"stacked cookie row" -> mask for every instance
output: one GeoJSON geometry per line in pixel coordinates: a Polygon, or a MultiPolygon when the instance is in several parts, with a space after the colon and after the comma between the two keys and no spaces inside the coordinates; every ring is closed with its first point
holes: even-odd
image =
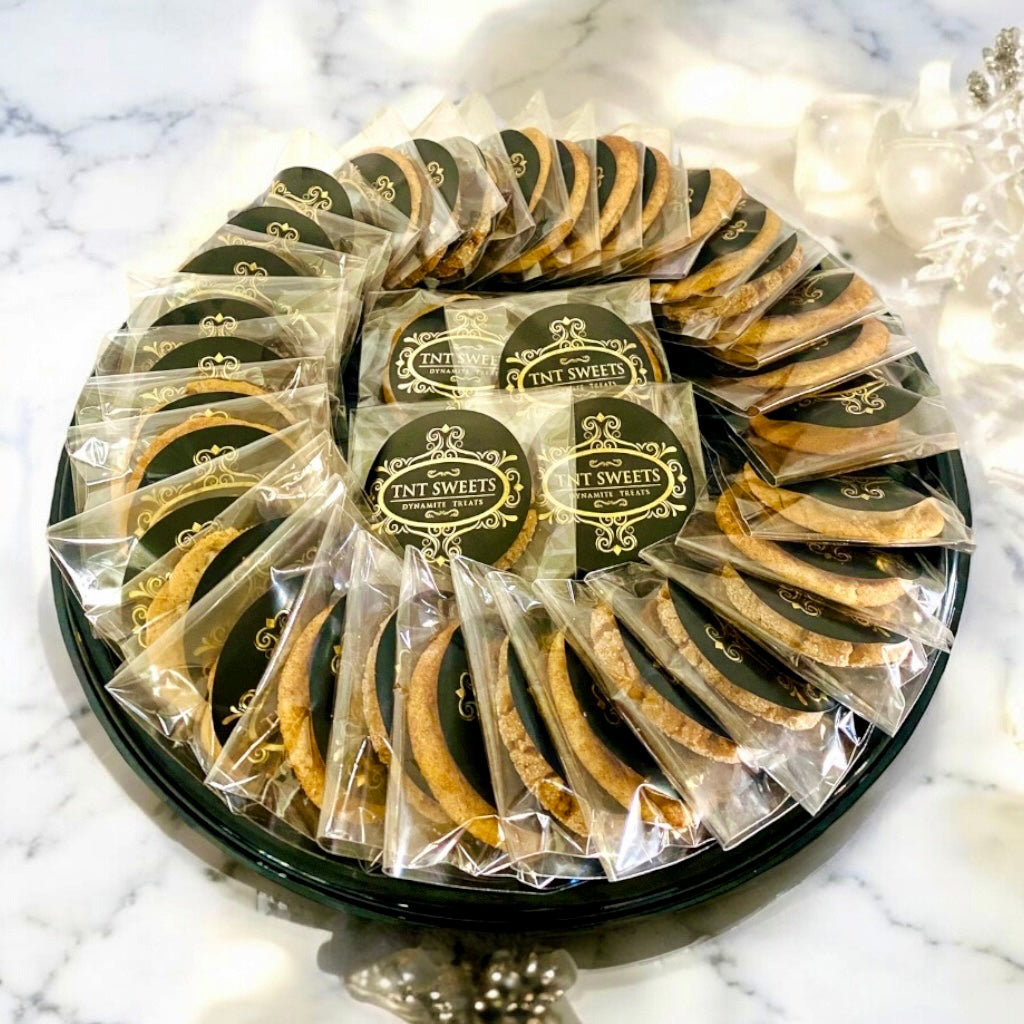
{"type": "Polygon", "coordinates": [[[816,814],[854,760],[869,728],[898,729],[937,649],[949,647],[941,567],[928,550],[970,545],[970,531],[949,499],[900,462],[947,450],[957,443],[937,394],[871,288],[718,170],[688,172],[665,133],[627,127],[599,137],[587,110],[554,123],[538,98],[501,128],[481,98],[441,105],[411,134],[386,113],[338,151],[303,142],[261,194],[201,244],[173,276],[136,282],[128,321],[105,339],[67,439],[78,514],[50,528],[49,546],[95,631],[124,658],[109,691],[242,815],[394,875],[445,883],[548,887],[583,877],[624,878],[744,840],[797,804],[816,814]]]}

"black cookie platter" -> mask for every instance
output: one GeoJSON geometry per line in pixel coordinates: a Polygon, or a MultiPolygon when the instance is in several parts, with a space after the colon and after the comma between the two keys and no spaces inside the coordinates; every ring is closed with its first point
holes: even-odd
{"type": "MultiPolygon", "coordinates": [[[[622,882],[590,881],[557,892],[540,894],[526,888],[496,892],[471,891],[394,879],[327,855],[309,840],[269,833],[245,818],[231,814],[224,803],[160,744],[104,689],[118,662],[106,645],[93,637],[84,615],[56,567],[50,570],[56,610],[64,641],[90,706],[126,763],[190,825],[231,856],[280,885],[324,905],[367,916],[427,926],[523,933],[583,929],[693,906],[726,893],[794,855],[837,821],[879,778],[910,737],[934,694],[949,655],[933,650],[922,694],[899,733],[891,738],[874,729],[857,761],[817,817],[796,808],[730,852],[713,845],[678,865],[622,882]]],[[[924,476],[943,487],[970,523],[972,509],[960,454],[953,452],[926,459],[916,465],[924,476]]],[[[956,632],[966,592],[970,560],[967,554],[943,548],[941,558],[949,583],[939,615],[956,632]]],[[[59,463],[50,513],[51,524],[74,513],[71,478],[66,452],[59,463]]]]}

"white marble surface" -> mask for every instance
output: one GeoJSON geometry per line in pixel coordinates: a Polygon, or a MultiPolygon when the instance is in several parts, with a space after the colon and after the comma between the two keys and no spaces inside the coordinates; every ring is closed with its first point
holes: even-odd
{"type": "MultiPolygon", "coordinates": [[[[125,313],[124,278],[129,269],[170,267],[222,214],[263,185],[279,145],[293,127],[309,125],[339,140],[387,101],[414,118],[442,95],[483,88],[506,113],[540,85],[559,114],[587,96],[600,100],[603,123],[634,119],[668,124],[692,141],[694,158],[708,144],[789,209],[790,134],[807,101],[825,90],[908,93],[920,62],[950,56],[962,77],[997,29],[1021,10],[1012,0],[815,0],[652,3],[451,0],[446,5],[327,2],[101,3],[9,2],[0,5],[0,247],[3,374],[0,407],[0,473],[8,509],[0,542],[5,676],[0,753],[0,1021],[156,1024],[160,1022],[383,1021],[383,1015],[347,999],[339,975],[391,935],[274,892],[176,821],[126,768],[87,709],[62,646],[51,606],[43,532],[62,432],[100,336],[125,313]]],[[[921,727],[883,781],[821,842],[739,892],[703,909],[578,940],[573,948],[585,968],[572,999],[586,1023],[698,1020],[710,1024],[1017,1021],[1024,1003],[1024,754],[1006,732],[1002,697],[1020,667],[1020,625],[1024,604],[1024,501],[984,481],[971,460],[978,541],[967,610],[947,675],[921,727]]],[[[880,281],[896,288],[908,255],[868,227],[822,224],[880,281]]],[[[961,402],[955,411],[966,429],[985,411],[961,402]]]]}

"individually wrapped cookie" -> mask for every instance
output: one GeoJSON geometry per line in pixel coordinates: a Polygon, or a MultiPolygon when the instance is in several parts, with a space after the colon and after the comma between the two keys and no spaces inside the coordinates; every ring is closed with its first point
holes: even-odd
{"type": "Polygon", "coordinates": [[[491,309],[477,307],[475,299],[461,293],[415,290],[384,292],[373,294],[361,331],[358,400],[360,404],[405,403],[459,399],[494,387],[505,336],[499,329],[499,319],[491,309]]]}
{"type": "MultiPolygon", "coordinates": [[[[206,505],[207,521],[194,521],[171,540],[166,533],[179,516],[148,531],[132,560],[133,574],[122,585],[120,598],[92,619],[95,633],[116,644],[127,659],[156,641],[191,605],[239,565],[296,510],[325,489],[336,489],[340,478],[346,485],[348,495],[359,496],[358,488],[352,482],[349,471],[328,433],[321,433],[288,456],[227,505],[218,498],[206,505]],[[166,551],[153,543],[163,539],[166,551]]],[[[361,500],[353,496],[351,516],[364,510],[361,500]]]]}
{"type": "MultiPolygon", "coordinates": [[[[213,313],[195,323],[179,323],[148,327],[124,328],[108,333],[101,342],[96,358],[96,372],[98,376],[132,375],[190,370],[201,376],[227,378],[248,364],[266,364],[281,359],[322,359],[325,365],[325,379],[335,380],[340,353],[337,343],[335,313],[324,312],[298,315],[254,316],[249,319],[237,319],[230,314],[213,313]]],[[[224,307],[229,300],[205,300],[195,304],[208,308],[224,307]]]]}
{"type": "Polygon", "coordinates": [[[572,445],[548,447],[540,453],[540,484],[554,523],[567,525],[575,531],[576,570],[581,573],[638,558],[642,548],[662,538],[674,537],[694,508],[705,481],[700,439],[690,384],[642,385],[610,396],[592,388],[571,390],[574,434],[572,445]]]}
{"type": "Polygon", "coordinates": [[[555,146],[566,190],[569,212],[573,220],[570,232],[555,249],[525,275],[525,280],[543,280],[545,284],[550,280],[565,276],[578,261],[581,254],[588,254],[596,260],[600,248],[598,188],[599,166],[597,160],[598,145],[593,105],[588,103],[554,122],[555,146]]]}
{"type": "MultiPolygon", "coordinates": [[[[232,807],[249,816],[258,807],[257,820],[280,820],[299,833],[315,840],[326,780],[325,764],[330,745],[347,597],[350,584],[353,552],[361,527],[345,504],[337,504],[330,512],[313,560],[295,570],[295,578],[302,580],[252,698],[245,702],[244,712],[221,742],[221,750],[206,775],[206,785],[221,793],[232,807]]],[[[274,582],[283,590],[286,578],[282,572],[274,582]]]]}
{"type": "Polygon", "coordinates": [[[630,563],[591,575],[587,582],[613,607],[616,615],[668,673],[714,715],[741,747],[746,760],[765,771],[811,814],[818,812],[844,776],[870,729],[850,711],[798,677],[726,618],[648,564],[630,563]]]}
{"type": "Polygon", "coordinates": [[[862,618],[857,613],[794,586],[740,573],[729,562],[710,567],[697,564],[670,540],[644,549],[643,558],[736,624],[790,667],[790,671],[891,735],[895,734],[923,686],[929,661],[921,643],[862,618]]]}
{"type": "Polygon", "coordinates": [[[743,763],[742,752],[722,725],[683,688],[673,683],[616,619],[611,604],[583,582],[546,580],[538,583],[538,589],[556,620],[569,634],[607,697],[642,740],[678,793],[725,849],[736,847],[789,808],[784,789],[743,763]]]}
{"type": "Polygon", "coordinates": [[[664,352],[651,315],[647,281],[639,280],[522,294],[506,294],[463,300],[445,309],[449,332],[469,317],[471,330],[461,330],[450,342],[458,372],[465,376],[467,386],[477,387],[486,382],[485,374],[494,361],[480,356],[481,345],[477,338],[500,337],[502,342],[495,373],[489,383],[509,391],[587,384],[624,388],[668,380],[668,370],[664,352]]]}
{"type": "Polygon", "coordinates": [[[378,113],[360,132],[341,147],[342,167],[354,167],[367,183],[375,189],[379,197],[394,207],[406,218],[416,240],[411,253],[389,277],[387,287],[411,286],[430,273],[459,235],[459,228],[438,188],[427,169],[426,164],[402,120],[393,110],[385,109],[378,113]]]}
{"type": "MultiPolygon", "coordinates": [[[[520,280],[524,274],[537,275],[539,263],[557,249],[568,236],[581,210],[585,197],[579,190],[573,198],[576,205],[572,206],[554,134],[554,127],[543,94],[537,91],[516,115],[508,119],[500,134],[516,182],[534,224],[532,236],[515,257],[501,264],[495,262],[496,254],[488,250],[473,280],[478,282],[489,274],[498,273],[507,280],[520,280]]],[[[583,170],[581,165],[581,182],[589,176],[589,169],[583,170]]],[[[566,148],[564,152],[571,156],[575,152],[566,148]]]]}
{"type": "Polygon", "coordinates": [[[178,475],[51,525],[46,532],[50,553],[90,619],[121,605],[123,587],[142,571],[173,548],[187,548],[195,527],[199,528],[292,455],[314,442],[321,444],[307,424],[300,423],[238,449],[231,449],[178,475]]]}
{"type": "Polygon", "coordinates": [[[327,850],[371,864],[378,863],[383,853],[388,771],[391,760],[391,735],[393,723],[397,613],[402,573],[402,559],[366,530],[355,537],[346,599],[344,628],[338,665],[333,722],[325,765],[325,788],[318,825],[318,840],[327,850]]]}
{"type": "Polygon", "coordinates": [[[761,370],[745,371],[717,362],[710,375],[695,381],[695,389],[726,409],[748,416],[766,413],[821,390],[830,389],[862,374],[914,353],[916,349],[897,318],[886,315],[865,320],[831,334],[761,370]]]}
{"type": "MultiPolygon", "coordinates": [[[[729,343],[760,316],[797,281],[804,277],[826,255],[823,247],[809,236],[784,223],[779,228],[775,244],[746,280],[738,278],[717,294],[705,295],[701,294],[676,302],[669,297],[677,286],[673,281],[651,284],[660,330],[683,336],[683,340],[706,339],[715,347],[729,343]]],[[[715,234],[707,245],[721,247],[736,243],[743,236],[741,231],[734,240],[724,242],[725,234],[715,234]]],[[[695,274],[704,254],[703,250],[692,270],[695,274]]],[[[750,240],[752,249],[759,244],[756,237],[750,240]]]]}
{"type": "Polygon", "coordinates": [[[169,406],[284,392],[319,383],[326,383],[325,361],[320,357],[300,357],[248,363],[221,360],[205,367],[188,367],[148,372],[94,376],[87,379],[76,403],[74,422],[80,426],[121,418],[129,418],[160,411],[169,406]]]}
{"type": "Polygon", "coordinates": [[[970,552],[974,547],[973,532],[962,514],[939,485],[906,466],[888,465],[780,487],[765,482],[748,463],[731,481],[733,498],[746,530],[754,536],[770,540],[811,543],[825,541],[893,547],[948,547],[970,552]]]}
{"type": "Polygon", "coordinates": [[[490,568],[459,556],[453,561],[451,571],[485,746],[502,838],[514,869],[523,881],[538,887],[549,887],[553,878],[580,878],[602,873],[592,847],[584,811],[567,780],[555,746],[531,694],[523,666],[505,628],[489,578],[490,568]]]}
{"type": "Polygon", "coordinates": [[[442,100],[413,131],[414,143],[442,199],[448,208],[460,232],[428,276],[435,282],[450,285],[470,275],[481,257],[492,227],[506,211],[505,198],[489,174],[484,152],[469,138],[469,130],[455,105],[450,100],[442,100]]]}
{"type": "Polygon", "coordinates": [[[458,104],[457,110],[469,138],[483,155],[488,173],[499,192],[505,207],[492,226],[470,275],[472,280],[481,280],[495,268],[513,260],[522,252],[534,234],[536,224],[528,206],[528,197],[518,183],[518,178],[525,170],[525,164],[520,163],[514,168],[503,140],[496,115],[486,98],[479,93],[471,93],[458,104]]]}
{"type": "Polygon", "coordinates": [[[642,268],[652,280],[674,281],[685,277],[705,241],[730,220],[737,204],[744,195],[742,185],[726,171],[720,168],[687,169],[687,205],[689,221],[689,234],[684,244],[661,258],[645,264],[642,268]]]}
{"type": "Polygon", "coordinates": [[[694,853],[706,835],[634,732],[605,695],[535,589],[510,572],[490,573],[491,590],[526,678],[528,689],[548,731],[569,788],[575,795],[594,849],[609,879],[622,880],[677,863],[694,853]]]}
{"type": "Polygon", "coordinates": [[[812,344],[827,335],[884,312],[881,299],[869,283],[849,268],[830,256],[799,281],[781,298],[764,311],[760,317],[737,333],[726,322],[712,341],[717,359],[744,368],[762,368],[812,344]]]}
{"type": "Polygon", "coordinates": [[[647,268],[689,246],[691,241],[689,186],[687,172],[680,149],[675,144],[670,133],[663,129],[645,125],[630,124],[619,127],[615,133],[643,146],[643,161],[641,175],[641,220],[642,248],[623,257],[613,272],[629,272],[648,277],[647,268]]]}
{"type": "Polygon", "coordinates": [[[510,873],[510,863],[503,841],[462,626],[448,571],[430,564],[416,548],[407,547],[405,554],[397,621],[394,702],[383,867],[390,876],[459,884],[461,876],[480,877],[510,873]]]}
{"type": "Polygon", "coordinates": [[[881,548],[859,547],[816,541],[809,544],[771,541],[749,534],[731,490],[715,499],[701,504],[676,538],[676,544],[697,562],[714,565],[727,563],[744,573],[779,583],[795,586],[855,611],[860,619],[948,651],[952,642],[952,633],[939,616],[947,581],[931,560],[916,552],[898,553],[881,548]]]}
{"type": "Polygon", "coordinates": [[[549,389],[530,397],[489,393],[470,396],[458,403],[396,404],[356,409],[352,423],[350,462],[356,479],[363,482],[374,518],[373,531],[401,546],[414,545],[429,559],[443,565],[459,554],[499,567],[514,567],[526,576],[570,574],[575,564],[575,535],[572,524],[552,515],[552,501],[572,502],[567,489],[572,481],[558,480],[542,486],[538,461],[542,453],[571,446],[573,433],[570,395],[562,389],[549,389]]]}
{"type": "Polygon", "coordinates": [[[719,411],[753,465],[776,485],[884,464],[926,457],[958,447],[956,429],[933,381],[924,370],[908,362],[896,362],[871,371],[835,387],[806,396],[793,403],[747,418],[719,411]]]}
{"type": "Polygon", "coordinates": [[[327,387],[322,383],[285,392],[218,400],[215,392],[198,404],[180,402],[153,413],[72,427],[67,432],[66,445],[77,511],[83,511],[155,483],[214,458],[228,448],[236,449],[299,422],[308,422],[315,432],[332,430],[332,414],[327,387]]]}
{"type": "Polygon", "coordinates": [[[109,694],[156,735],[167,740],[197,761],[204,773],[212,766],[235,726],[252,703],[332,514],[345,490],[340,480],[338,493],[317,494],[286,519],[242,564],[233,568],[206,593],[195,598],[185,615],[176,620],[159,638],[136,657],[122,665],[106,685],[109,694]]]}

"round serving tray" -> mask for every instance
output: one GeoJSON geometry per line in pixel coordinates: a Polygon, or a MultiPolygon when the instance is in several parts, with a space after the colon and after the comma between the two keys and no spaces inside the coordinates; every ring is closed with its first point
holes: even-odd
{"type": "MultiPolygon", "coordinates": [[[[50,573],[60,628],[87,699],[115,746],[134,771],[192,826],[232,856],[280,885],[318,902],[368,916],[438,927],[524,932],[565,931],[689,907],[728,892],[799,851],[843,815],[881,775],[912,734],[932,696],[948,660],[948,654],[933,650],[920,698],[895,738],[874,729],[858,760],[817,817],[796,808],[730,852],[713,845],[680,864],[623,882],[589,881],[561,891],[541,894],[527,889],[494,892],[448,888],[391,878],[330,856],[302,836],[282,838],[235,814],[105,691],[105,685],[118,665],[109,648],[92,636],[89,624],[55,565],[50,573]]],[[[921,461],[916,468],[945,489],[970,524],[971,518],[969,495],[960,454],[952,452],[921,461]]],[[[956,632],[967,587],[969,555],[947,549],[937,549],[949,581],[940,615],[956,632]]],[[[64,453],[59,464],[50,513],[51,524],[74,514],[69,464],[64,453]]]]}

